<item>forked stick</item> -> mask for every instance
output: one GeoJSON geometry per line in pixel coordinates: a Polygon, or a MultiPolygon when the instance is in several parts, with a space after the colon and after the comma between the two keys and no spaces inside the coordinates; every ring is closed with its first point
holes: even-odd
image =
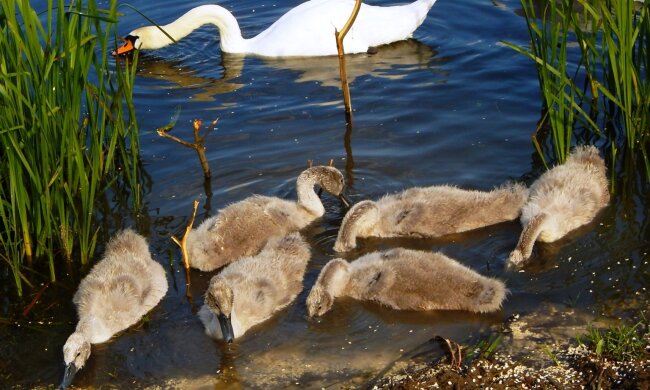
{"type": "MultiPolygon", "coordinates": [[[[189,234],[192,229],[196,214],[199,202],[198,200],[194,200],[193,205],[193,210],[191,218],[187,226],[186,227],[185,232],[180,242],[176,236],[172,236],[171,240],[179,246],[181,250],[183,263],[184,263],[185,270],[189,272],[190,264],[187,248],[187,238],[189,234]]],[[[189,278],[188,283],[189,285],[189,278]]]]}
{"type": "Polygon", "coordinates": [[[204,173],[204,177],[208,180],[211,176],[211,172],[205,152],[204,142],[210,130],[214,130],[218,119],[211,123],[211,128],[201,137],[200,132],[202,122],[199,118],[193,121],[194,137],[194,143],[190,143],[168,133],[175,124],[174,121],[168,125],[158,129],[157,132],[159,136],[170,139],[184,146],[195,150],[198,156],[204,173]]]}

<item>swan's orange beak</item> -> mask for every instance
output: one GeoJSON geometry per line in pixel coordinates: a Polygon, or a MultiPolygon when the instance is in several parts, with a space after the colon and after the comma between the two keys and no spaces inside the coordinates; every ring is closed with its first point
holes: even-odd
{"type": "Polygon", "coordinates": [[[124,44],[116,50],[114,50],[111,54],[114,56],[123,55],[135,50],[134,41],[134,40],[129,37],[128,37],[124,39],[124,44]]]}

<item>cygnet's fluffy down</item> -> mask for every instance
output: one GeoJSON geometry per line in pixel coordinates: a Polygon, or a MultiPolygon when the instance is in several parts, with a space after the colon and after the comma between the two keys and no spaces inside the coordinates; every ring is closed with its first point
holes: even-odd
{"type": "Polygon", "coordinates": [[[61,388],[69,386],[76,372],[83,367],[90,354],[90,345],[108,341],[112,336],[136,323],[160,301],[167,292],[168,285],[164,269],[161,265],[152,259],[146,239],[129,228],[116,234],[107,245],[103,258],[97,262],[88,274],[81,282],[73,298],[73,302],[76,306],[79,319],[75,332],[70,335],[63,348],[64,359],[66,368],[61,388]]]}
{"type": "Polygon", "coordinates": [[[270,318],[274,313],[290,304],[302,290],[304,273],[310,257],[310,250],[308,245],[301,237],[299,233],[292,233],[286,236],[271,238],[260,253],[253,257],[246,257],[230,264],[212,278],[205,294],[205,303],[199,312],[199,316],[205,327],[206,333],[211,337],[229,342],[243,335],[249,328],[270,318]]]}
{"type": "Polygon", "coordinates": [[[564,164],[556,166],[542,175],[531,185],[529,198],[522,209],[521,220],[523,230],[517,245],[510,255],[508,261],[508,267],[515,267],[530,258],[535,241],[552,242],[562,238],[571,231],[592,221],[600,210],[608,205],[610,198],[606,174],[606,168],[604,160],[600,157],[598,149],[593,146],[578,146],[569,156],[564,164]]]}
{"type": "Polygon", "coordinates": [[[333,195],[343,199],[344,180],[342,174],[336,168],[327,166],[316,166],[303,171],[297,178],[297,202],[289,201],[275,197],[253,196],[233,204],[219,211],[217,215],[206,220],[188,235],[187,244],[190,266],[205,271],[212,271],[244,256],[252,256],[259,252],[270,237],[285,235],[303,228],[325,213],[324,206],[314,190],[315,184],[333,195]]]}
{"type": "Polygon", "coordinates": [[[307,299],[307,308],[310,316],[321,316],[331,309],[335,298],[346,296],[361,300],[374,301],[392,308],[402,310],[464,310],[481,313],[499,310],[507,292],[503,283],[499,280],[483,276],[443,254],[398,248],[382,252],[375,252],[365,255],[350,263],[342,259],[333,259],[323,268],[307,299]]]}
{"type": "Polygon", "coordinates": [[[370,200],[359,202],[348,211],[342,222],[334,248],[338,252],[350,251],[357,246],[356,237],[437,237],[449,234],[463,232],[515,219],[520,215],[520,210],[528,195],[528,189],[523,184],[508,184],[489,192],[463,189],[451,186],[434,186],[423,188],[419,187],[411,188],[397,194],[387,195],[375,202],[370,200]]]}

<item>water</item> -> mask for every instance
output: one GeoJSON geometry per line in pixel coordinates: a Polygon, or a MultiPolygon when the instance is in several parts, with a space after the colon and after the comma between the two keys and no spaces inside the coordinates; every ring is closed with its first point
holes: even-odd
{"type": "MultiPolygon", "coordinates": [[[[203,388],[226,386],[253,388],[313,388],[363,385],[396,360],[411,353],[437,334],[461,342],[486,332],[512,314],[544,311],[550,304],[567,313],[577,310],[591,319],[626,318],[640,308],[648,307],[648,188],[645,179],[620,173],[612,203],[593,224],[556,244],[536,246],[535,261],[521,273],[504,271],[504,261],[516,243],[521,229],[516,221],[437,240],[363,240],[360,249],[345,257],[351,260],[372,250],[398,246],[441,251],[484,274],[503,278],[511,292],[501,312],[485,315],[460,312],[402,313],[348,299],[337,300],[332,311],[319,320],[307,319],[304,301],[322,266],[335,256],[332,248],[344,211],[338,202],[325,194],[326,215],[303,232],[314,250],[305,279],[305,290],[293,304],[228,348],[206,337],[195,313],[212,273],[191,272],[193,304],[186,299],[185,278],[178,251],[168,238],[184,229],[194,199],[200,199],[199,222],[226,205],[255,193],[295,199],[295,178],[311,161],[326,165],[331,159],[344,173],[353,202],[416,186],[450,184],[487,190],[509,180],[533,180],[543,170],[529,139],[541,115],[537,79],[530,61],[499,43],[502,39],[523,45],[529,39],[518,1],[439,0],[412,40],[381,48],[377,55],[355,55],[347,58],[354,112],[352,127],[346,127],[336,58],[273,60],[222,55],[215,27],[203,27],[175,46],[141,56],[134,97],[141,131],[142,157],[146,176],[143,214],[133,215],[119,207],[100,234],[107,236],[119,227],[134,226],[148,237],[154,257],[169,270],[170,292],[145,321],[105,344],[94,346],[86,367],[76,376],[75,387],[150,387],[203,388]],[[154,130],[168,123],[180,107],[180,114],[173,135],[190,140],[194,117],[209,122],[219,117],[216,130],[207,137],[206,146],[213,177],[206,185],[195,152],[158,136],[154,130]]],[[[59,384],[63,370],[61,347],[77,321],[70,299],[82,274],[72,268],[57,286],[48,285],[26,318],[19,314],[42,287],[36,286],[23,303],[9,301],[10,279],[3,275],[3,299],[0,323],[0,383],[29,388],[59,384]]],[[[299,1],[229,0],[220,3],[235,14],[247,38],[259,32],[299,1]]],[[[154,20],[165,23],[202,1],[179,2],[164,0],[130,2],[154,20]]],[[[123,34],[147,22],[127,7],[120,28],[123,34]]],[[[378,0],[372,4],[389,5],[390,1],[378,0]]]]}

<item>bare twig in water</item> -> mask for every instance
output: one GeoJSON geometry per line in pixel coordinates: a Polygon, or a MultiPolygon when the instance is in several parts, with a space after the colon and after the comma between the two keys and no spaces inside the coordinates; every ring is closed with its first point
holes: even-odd
{"type": "Polygon", "coordinates": [[[189,256],[188,255],[186,243],[187,243],[187,238],[193,226],[199,202],[198,200],[194,200],[193,205],[193,210],[191,218],[187,226],[186,227],[185,232],[180,242],[176,236],[172,236],[171,239],[173,241],[181,248],[183,262],[186,270],[189,270],[190,266],[189,256]]]}
{"type": "Polygon", "coordinates": [[[199,202],[198,200],[194,200],[193,205],[193,210],[191,218],[187,226],[186,225],[185,233],[180,241],[176,236],[172,236],[171,240],[179,246],[181,250],[182,258],[185,270],[186,276],[186,297],[193,307],[193,298],[189,287],[191,283],[190,274],[190,262],[188,253],[187,248],[187,239],[189,234],[192,229],[196,214],[199,202]]]}
{"type": "Polygon", "coordinates": [[[165,126],[158,129],[157,130],[158,135],[172,140],[186,147],[194,149],[197,153],[204,173],[204,177],[208,180],[211,176],[211,173],[207,158],[206,159],[204,141],[210,131],[214,129],[218,120],[219,119],[214,120],[211,125],[202,137],[200,133],[202,122],[199,118],[193,121],[194,135],[194,143],[187,142],[169,134],[169,131],[175,126],[175,121],[165,126]]]}
{"type": "Polygon", "coordinates": [[[462,362],[463,358],[462,353],[462,347],[455,342],[449,339],[444,338],[440,336],[435,336],[434,338],[443,348],[448,353],[449,359],[449,363],[452,369],[460,369],[462,362]]]}
{"type": "Polygon", "coordinates": [[[340,74],[344,98],[345,109],[347,114],[351,114],[352,110],[351,105],[351,101],[348,82],[347,78],[344,54],[343,39],[348,32],[355,20],[359,11],[361,4],[361,0],[356,0],[352,13],[340,32],[335,30],[335,36],[339,60],[340,70],[340,74]]]}

